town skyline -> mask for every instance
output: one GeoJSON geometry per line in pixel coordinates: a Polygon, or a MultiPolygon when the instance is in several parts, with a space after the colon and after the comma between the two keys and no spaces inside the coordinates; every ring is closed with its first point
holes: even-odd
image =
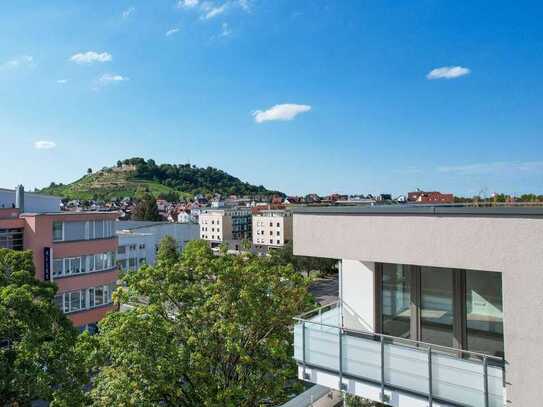
{"type": "Polygon", "coordinates": [[[218,168],[248,182],[292,195],[341,193],[404,194],[417,188],[450,192],[456,195],[543,193],[542,129],[540,69],[543,59],[540,49],[543,36],[538,28],[543,9],[537,2],[524,2],[524,8],[504,3],[490,9],[482,4],[436,4],[427,0],[409,5],[375,2],[299,2],[251,0],[221,1],[169,1],[160,2],[126,1],[100,6],[90,2],[44,4],[33,1],[0,5],[0,85],[2,89],[0,116],[1,161],[12,172],[0,174],[0,185],[9,188],[22,183],[29,189],[46,187],[51,182],[72,183],[89,168],[98,169],[128,157],[141,156],[168,163],[187,163],[218,168]]]}

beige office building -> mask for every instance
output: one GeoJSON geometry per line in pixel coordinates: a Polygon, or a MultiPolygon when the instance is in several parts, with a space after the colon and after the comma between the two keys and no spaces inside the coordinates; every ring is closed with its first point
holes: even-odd
{"type": "Polygon", "coordinates": [[[266,249],[268,250],[282,247],[292,239],[292,213],[286,210],[266,210],[254,215],[253,216],[253,244],[257,250],[260,249],[266,249]]]}
{"type": "Polygon", "coordinates": [[[251,212],[249,208],[222,208],[218,209],[213,208],[209,209],[203,209],[199,217],[200,238],[209,242],[212,248],[218,247],[225,242],[230,250],[240,250],[242,241],[247,240],[251,241],[251,212]]]}

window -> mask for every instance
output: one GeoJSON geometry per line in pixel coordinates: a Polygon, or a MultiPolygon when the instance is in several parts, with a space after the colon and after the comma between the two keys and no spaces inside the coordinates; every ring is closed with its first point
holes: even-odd
{"type": "Polygon", "coordinates": [[[90,288],[88,289],[89,299],[89,308],[94,308],[95,306],[95,290],[94,288],[90,288]]]}
{"type": "Polygon", "coordinates": [[[467,349],[472,351],[488,353],[497,356],[504,356],[503,329],[502,277],[501,273],[482,271],[466,270],[466,307],[467,319],[466,323],[467,333],[467,349]]]}
{"type": "Polygon", "coordinates": [[[120,254],[125,254],[126,252],[126,246],[124,245],[120,246],[118,246],[118,248],[117,253],[120,254]]]}
{"type": "Polygon", "coordinates": [[[277,244],[279,245],[280,244],[280,240],[277,240],[277,244]]]}
{"type": "Polygon", "coordinates": [[[383,264],[382,275],[382,291],[381,296],[382,306],[382,332],[388,335],[405,338],[410,338],[410,274],[406,266],[394,264],[383,264]]]}
{"type": "Polygon", "coordinates": [[[277,236],[280,236],[280,231],[277,231],[276,235],[277,233],[277,236]]]}
{"type": "Polygon", "coordinates": [[[81,309],[81,292],[79,291],[76,291],[69,293],[70,299],[70,311],[77,311],[81,309]]]}
{"type": "Polygon", "coordinates": [[[102,286],[98,287],[96,287],[94,291],[95,291],[95,306],[99,306],[104,304],[104,291],[102,286]]]}
{"type": "Polygon", "coordinates": [[[53,277],[57,277],[63,275],[63,266],[64,260],[62,259],[54,259],[53,262],[53,277]]]}
{"type": "Polygon", "coordinates": [[[140,244],[139,247],[141,249],[145,249],[146,245],[144,244],[140,244]]]}
{"type": "Polygon", "coordinates": [[[60,241],[64,240],[63,226],[63,222],[55,221],[53,223],[53,241],[60,241]]]}
{"type": "Polygon", "coordinates": [[[280,227],[280,223],[278,221],[276,225],[278,227],[280,227]]]}

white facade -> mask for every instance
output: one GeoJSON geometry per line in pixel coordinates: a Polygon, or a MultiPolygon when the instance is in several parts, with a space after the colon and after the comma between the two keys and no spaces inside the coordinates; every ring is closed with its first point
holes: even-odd
{"type": "Polygon", "coordinates": [[[123,270],[136,270],[144,264],[153,265],[156,259],[156,255],[161,239],[166,236],[171,236],[176,240],[178,249],[182,251],[185,246],[189,241],[198,239],[198,225],[193,223],[180,224],[176,223],[153,222],[139,221],[119,221],[117,224],[117,235],[119,239],[119,243],[117,255],[117,262],[123,270]]]}
{"type": "Polygon", "coordinates": [[[278,248],[282,247],[292,239],[292,214],[286,210],[265,210],[253,215],[252,221],[253,245],[258,248],[278,248]]]}

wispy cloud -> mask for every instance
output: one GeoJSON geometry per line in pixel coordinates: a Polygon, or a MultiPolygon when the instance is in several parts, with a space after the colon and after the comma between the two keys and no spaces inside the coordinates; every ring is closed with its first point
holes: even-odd
{"type": "Polygon", "coordinates": [[[211,19],[218,16],[222,14],[226,11],[228,3],[225,3],[219,6],[214,5],[211,3],[207,2],[202,4],[202,9],[204,13],[202,14],[201,18],[206,20],[211,19]]]}
{"type": "Polygon", "coordinates": [[[428,73],[426,77],[430,80],[439,79],[452,79],[467,75],[471,72],[470,69],[464,67],[458,66],[443,66],[445,67],[436,68],[432,70],[428,73]]]}
{"type": "Polygon", "coordinates": [[[61,84],[65,84],[69,82],[69,79],[58,79],[56,82],[56,83],[61,84]]]}
{"type": "Polygon", "coordinates": [[[135,12],[135,7],[130,7],[128,8],[122,12],[122,17],[126,19],[127,18],[135,12]]]}
{"type": "Polygon", "coordinates": [[[478,163],[464,165],[444,166],[437,167],[437,171],[443,173],[448,173],[462,175],[476,175],[499,174],[514,174],[543,173],[543,161],[527,161],[523,162],[500,162],[478,163]]]}
{"type": "Polygon", "coordinates": [[[221,26],[221,32],[220,36],[222,37],[226,37],[230,35],[231,35],[232,32],[230,28],[229,27],[228,23],[224,22],[223,22],[221,26]]]}
{"type": "Polygon", "coordinates": [[[191,8],[195,7],[199,4],[199,0],[179,0],[177,4],[177,8],[191,8]]]}
{"type": "Polygon", "coordinates": [[[280,104],[272,107],[264,111],[258,110],[254,111],[252,114],[254,118],[255,122],[260,123],[267,121],[273,121],[277,120],[282,121],[286,121],[294,119],[298,115],[302,113],[307,112],[311,110],[311,106],[307,105],[293,104],[280,104]]]}
{"type": "Polygon", "coordinates": [[[46,140],[41,140],[34,142],[34,147],[35,149],[44,150],[52,149],[56,147],[56,143],[52,141],[46,140]]]}
{"type": "Polygon", "coordinates": [[[238,0],[238,5],[244,10],[248,12],[250,11],[251,7],[251,2],[248,0],[238,0]]]}
{"type": "Polygon", "coordinates": [[[0,70],[5,70],[16,69],[18,68],[32,66],[34,61],[32,56],[24,55],[16,57],[15,57],[3,63],[0,63],[0,70]]]}
{"type": "Polygon", "coordinates": [[[94,51],[90,51],[82,53],[77,53],[71,56],[70,59],[73,62],[80,64],[88,64],[96,62],[108,62],[112,60],[112,55],[106,52],[99,53],[94,51]]]}
{"type": "Polygon", "coordinates": [[[165,33],[166,36],[170,36],[176,34],[178,31],[179,33],[179,28],[173,28],[169,30],[165,33]]]}
{"type": "Polygon", "coordinates": [[[115,74],[110,74],[108,73],[101,76],[98,81],[102,84],[106,84],[118,82],[128,81],[130,79],[126,77],[121,75],[115,74]]]}

